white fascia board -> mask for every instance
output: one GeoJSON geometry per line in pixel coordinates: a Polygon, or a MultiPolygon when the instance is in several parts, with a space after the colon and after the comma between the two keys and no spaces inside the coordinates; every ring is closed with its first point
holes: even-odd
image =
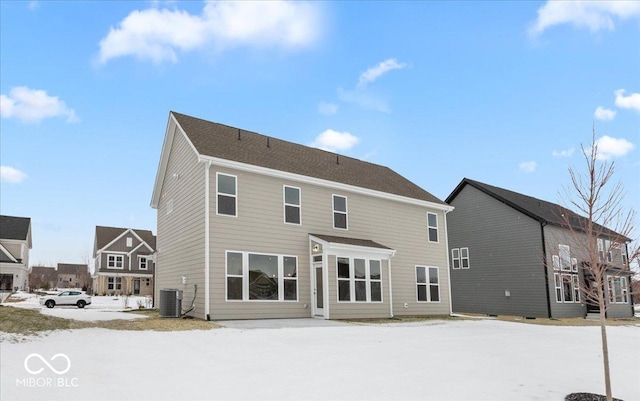
{"type": "Polygon", "coordinates": [[[420,206],[447,212],[453,210],[453,206],[415,199],[398,195],[375,190],[368,189],[351,185],[302,175],[248,164],[204,155],[199,155],[199,161],[204,162],[208,162],[212,165],[244,171],[294,181],[350,192],[361,194],[408,204],[420,206]]]}
{"type": "Polygon", "coordinates": [[[162,189],[162,185],[166,172],[171,149],[175,135],[179,131],[181,135],[183,135],[189,145],[196,155],[200,156],[195,147],[179,124],[174,115],[170,112],[164,139],[157,173],[150,205],[152,208],[157,209],[160,200],[162,189]]]}
{"type": "Polygon", "coordinates": [[[98,272],[100,273],[96,273],[96,275],[92,278],[96,278],[100,276],[109,277],[134,277],[147,278],[151,278],[153,277],[153,273],[107,273],[98,272]]]}
{"type": "Polygon", "coordinates": [[[346,255],[352,256],[369,255],[379,257],[387,260],[396,255],[396,250],[383,248],[378,248],[346,244],[340,243],[328,242],[312,235],[308,237],[313,241],[322,245],[323,249],[323,253],[336,255],[337,254],[341,256],[346,255]]]}
{"type": "Polygon", "coordinates": [[[151,252],[155,251],[150,247],[150,245],[145,242],[135,231],[134,229],[130,229],[131,233],[140,241],[140,244],[133,249],[133,250],[129,252],[129,255],[142,246],[146,246],[149,251],[151,252]]]}

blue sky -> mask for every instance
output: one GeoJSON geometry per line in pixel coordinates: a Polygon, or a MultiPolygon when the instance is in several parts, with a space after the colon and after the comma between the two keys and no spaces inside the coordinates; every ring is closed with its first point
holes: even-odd
{"type": "Polygon", "coordinates": [[[142,2],[1,2],[0,7],[1,178],[0,202],[1,214],[32,217],[33,234],[32,264],[81,263],[92,253],[95,225],[156,229],[155,211],[149,206],[168,114],[172,110],[307,145],[317,146],[390,167],[444,200],[464,176],[554,202],[569,181],[568,166],[581,167],[580,144],[589,144],[593,125],[603,154],[617,164],[617,177],[627,189],[624,207],[640,210],[640,2],[382,2],[240,3],[152,1],[142,2]]]}

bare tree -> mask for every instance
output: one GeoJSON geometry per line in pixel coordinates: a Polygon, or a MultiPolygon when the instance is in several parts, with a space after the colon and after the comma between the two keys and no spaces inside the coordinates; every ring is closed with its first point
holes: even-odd
{"type": "MultiPolygon", "coordinates": [[[[569,231],[574,252],[581,262],[577,268],[582,270],[584,280],[578,280],[578,287],[584,303],[599,311],[599,317],[606,396],[608,401],[612,401],[606,321],[606,311],[616,303],[625,303],[629,306],[630,288],[632,272],[629,267],[633,259],[638,257],[638,249],[629,249],[631,234],[634,228],[635,214],[633,210],[626,211],[622,204],[625,194],[622,184],[612,182],[615,171],[615,163],[600,157],[594,129],[590,147],[581,146],[585,164],[584,171],[568,168],[572,184],[565,189],[565,198],[570,208],[576,210],[580,215],[564,209],[561,213],[562,220],[569,231]]],[[[571,264],[577,263],[578,258],[570,260],[571,264]]]]}

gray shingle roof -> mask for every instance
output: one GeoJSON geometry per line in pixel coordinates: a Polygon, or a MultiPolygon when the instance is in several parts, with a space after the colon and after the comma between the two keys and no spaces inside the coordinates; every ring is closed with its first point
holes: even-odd
{"type": "Polygon", "coordinates": [[[29,231],[30,223],[30,218],[19,217],[0,215],[0,239],[27,240],[29,231]]]}
{"type": "MultiPolygon", "coordinates": [[[[449,203],[455,198],[465,185],[470,185],[534,219],[544,223],[562,227],[567,227],[567,220],[572,228],[576,230],[583,231],[586,226],[587,219],[568,209],[560,205],[539,199],[509,190],[493,186],[466,178],[464,178],[452,193],[447,197],[446,202],[449,203]]],[[[628,242],[632,240],[605,227],[596,224],[596,230],[605,235],[609,235],[613,237],[620,237],[628,242]]]]}
{"type": "MultiPolygon", "coordinates": [[[[96,239],[96,251],[103,248],[129,228],[123,228],[100,226],[96,226],[95,241],[96,239]]],[[[135,233],[153,249],[155,250],[156,246],[156,238],[151,231],[148,230],[132,229],[135,233]]]]}
{"type": "Polygon", "coordinates": [[[58,263],[57,270],[58,274],[88,274],[89,270],[87,264],[68,264],[58,263]]]}
{"type": "Polygon", "coordinates": [[[343,237],[327,235],[315,234],[310,234],[310,235],[330,243],[337,243],[349,245],[359,246],[373,248],[386,249],[391,250],[393,249],[370,240],[343,237]]]}
{"type": "Polygon", "coordinates": [[[209,156],[325,180],[444,205],[442,201],[389,168],[360,160],[270,137],[256,133],[172,112],[172,114],[200,155],[209,156]]]}

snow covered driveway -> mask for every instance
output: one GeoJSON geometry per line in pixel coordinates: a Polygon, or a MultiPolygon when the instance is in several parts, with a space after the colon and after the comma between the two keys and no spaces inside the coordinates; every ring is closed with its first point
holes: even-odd
{"type": "MultiPolygon", "coordinates": [[[[26,342],[1,344],[0,363],[1,380],[0,400],[357,400],[563,400],[566,394],[578,391],[604,393],[598,327],[554,327],[486,320],[470,321],[429,321],[420,323],[267,329],[223,329],[183,332],[141,332],[88,329],[56,332],[26,342]],[[68,357],[69,365],[63,357],[53,358],[61,353],[68,357]]],[[[614,396],[629,401],[640,400],[640,362],[640,326],[619,326],[608,328],[614,396]]]]}

